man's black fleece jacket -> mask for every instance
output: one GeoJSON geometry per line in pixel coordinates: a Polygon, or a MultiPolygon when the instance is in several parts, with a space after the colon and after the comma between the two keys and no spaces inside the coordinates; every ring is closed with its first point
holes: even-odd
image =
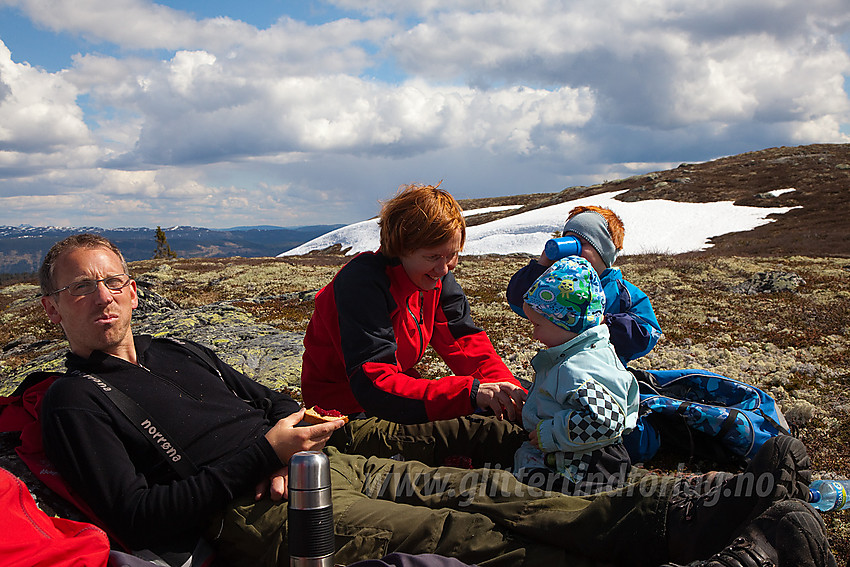
{"type": "Polygon", "coordinates": [[[53,383],[45,396],[41,414],[45,452],[60,473],[122,541],[134,549],[190,550],[208,521],[236,496],[250,492],[258,482],[283,466],[264,435],[274,423],[299,409],[298,403],[255,382],[220,361],[210,350],[205,361],[175,341],[141,336],[135,338],[139,366],[95,350],[88,360],[69,353],[66,363],[69,369],[99,376],[134,399],[198,469],[197,474],[181,480],[161,454],[94,383],[82,376],[68,375],[53,383]]]}

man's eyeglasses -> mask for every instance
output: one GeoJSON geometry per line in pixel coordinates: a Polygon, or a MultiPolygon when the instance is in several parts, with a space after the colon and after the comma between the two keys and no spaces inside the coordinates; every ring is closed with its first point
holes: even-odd
{"type": "Polygon", "coordinates": [[[124,288],[132,281],[129,274],[124,274],[114,275],[99,279],[93,280],[82,280],[74,282],[69,285],[51,292],[49,295],[57,294],[66,290],[73,296],[82,296],[90,294],[96,291],[98,283],[102,282],[108,290],[114,293],[120,292],[124,288]]]}

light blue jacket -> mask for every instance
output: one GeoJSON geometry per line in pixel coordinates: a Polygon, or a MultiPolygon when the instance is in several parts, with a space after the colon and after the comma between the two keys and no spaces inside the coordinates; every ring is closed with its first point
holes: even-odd
{"type": "Polygon", "coordinates": [[[526,468],[539,468],[541,462],[554,463],[554,468],[563,474],[578,456],[620,441],[623,434],[631,430],[636,424],[639,402],[639,391],[636,379],[623,365],[610,342],[607,325],[596,325],[564,344],[541,351],[531,360],[536,375],[522,411],[523,425],[527,431],[536,430],[540,452],[527,443],[516,453],[515,470],[526,468]],[[542,455],[551,453],[555,455],[547,459],[542,455]]]}

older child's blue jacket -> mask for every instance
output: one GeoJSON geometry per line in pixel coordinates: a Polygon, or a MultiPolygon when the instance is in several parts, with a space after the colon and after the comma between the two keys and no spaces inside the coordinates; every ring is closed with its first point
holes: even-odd
{"type": "Polygon", "coordinates": [[[540,452],[527,443],[515,454],[515,469],[539,468],[541,453],[553,457],[546,459],[557,471],[575,482],[581,481],[584,456],[609,445],[620,442],[623,434],[631,430],[636,424],[639,404],[639,390],[636,378],[622,365],[609,341],[607,326],[597,324],[566,343],[540,351],[532,360],[535,376],[522,412],[523,427],[529,431],[536,430],[540,452]]]}
{"type": "MultiPolygon", "coordinates": [[[[620,270],[613,267],[604,271],[600,278],[606,300],[605,311],[605,321],[610,333],[610,340],[623,364],[647,354],[653,348],[661,336],[662,332],[649,299],[646,294],[634,285],[624,279],[620,270]]],[[[547,268],[533,260],[513,275],[506,292],[508,302],[513,310],[525,318],[522,310],[523,296],[533,283],[547,268]]]]}

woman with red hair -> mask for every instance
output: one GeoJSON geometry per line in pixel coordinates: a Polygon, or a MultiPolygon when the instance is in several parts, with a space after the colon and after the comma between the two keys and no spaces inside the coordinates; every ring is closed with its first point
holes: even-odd
{"type": "Polygon", "coordinates": [[[460,206],[448,192],[436,186],[409,185],[384,204],[380,216],[380,250],[358,254],[316,295],[316,308],[306,331],[302,370],[302,394],[305,404],[336,410],[353,418],[347,429],[354,440],[346,440],[346,451],[388,456],[409,451],[399,439],[424,439],[427,455],[417,453],[415,458],[441,464],[445,457],[461,455],[472,458],[473,464],[493,463],[494,448],[504,446],[504,457],[495,461],[507,466],[512,460],[512,450],[521,443],[522,430],[510,421],[519,421],[526,392],[495,351],[485,332],[473,322],[467,298],[452,274],[465,241],[465,223],[460,206]],[[436,379],[422,378],[415,368],[429,344],[439,354],[454,374],[436,379]],[[382,446],[362,444],[367,432],[377,432],[382,446]],[[475,413],[495,416],[466,418],[475,413]],[[459,438],[470,442],[458,446],[459,438]]]}

